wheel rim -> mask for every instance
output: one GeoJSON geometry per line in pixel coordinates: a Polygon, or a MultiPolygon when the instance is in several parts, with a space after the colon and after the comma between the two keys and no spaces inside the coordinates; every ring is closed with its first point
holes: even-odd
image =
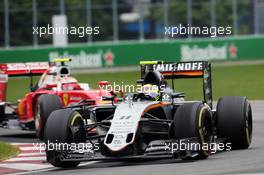
{"type": "Polygon", "coordinates": [[[246,135],[247,141],[249,146],[251,144],[252,136],[252,114],[251,107],[252,106],[248,105],[245,119],[246,135]]]}
{"type": "Polygon", "coordinates": [[[213,138],[212,135],[212,128],[210,112],[205,108],[203,108],[201,112],[202,112],[202,120],[200,128],[201,132],[200,130],[200,138],[201,142],[202,146],[201,144],[202,147],[204,143],[209,144],[207,145],[209,149],[207,150],[201,150],[203,151],[205,155],[209,155],[211,151],[210,148],[210,143],[211,143],[213,138]]]}
{"type": "MultiPolygon", "coordinates": [[[[209,116],[206,116],[209,114],[205,114],[205,117],[203,131],[203,135],[205,139],[206,144],[207,143],[211,143],[212,141],[212,130],[211,119],[210,121],[209,116]]],[[[206,113],[208,113],[207,111],[206,113]]]]}
{"type": "Polygon", "coordinates": [[[40,106],[41,105],[37,104],[35,110],[35,117],[34,121],[35,123],[35,128],[38,135],[40,134],[41,124],[40,110],[40,106]]]}
{"type": "Polygon", "coordinates": [[[80,114],[75,114],[75,115],[72,120],[71,123],[70,127],[71,127],[70,137],[70,141],[73,142],[77,143],[82,142],[86,141],[84,139],[83,131],[84,132],[82,129],[83,129],[83,124],[84,126],[83,120],[80,114]]]}

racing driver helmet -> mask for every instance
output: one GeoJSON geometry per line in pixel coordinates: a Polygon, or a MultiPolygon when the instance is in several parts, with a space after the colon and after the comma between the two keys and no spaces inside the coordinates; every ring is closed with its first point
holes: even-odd
{"type": "Polygon", "coordinates": [[[154,100],[159,100],[160,95],[159,88],[157,85],[150,84],[146,84],[142,86],[141,89],[141,93],[143,93],[149,97],[154,100]]]}

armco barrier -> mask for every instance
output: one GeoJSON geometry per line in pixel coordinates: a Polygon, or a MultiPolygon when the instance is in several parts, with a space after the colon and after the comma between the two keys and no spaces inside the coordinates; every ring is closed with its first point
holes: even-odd
{"type": "Polygon", "coordinates": [[[0,50],[0,62],[11,62],[46,61],[59,57],[69,57],[73,59],[70,66],[77,68],[94,67],[117,66],[137,65],[140,60],[157,60],[176,61],[183,60],[181,61],[196,60],[243,60],[264,59],[264,36],[244,36],[242,37],[235,37],[207,39],[181,40],[157,40],[141,42],[132,41],[128,42],[112,43],[97,43],[92,45],[86,44],[81,44],[71,45],[66,48],[54,48],[50,47],[34,48],[18,48],[4,49],[0,50]]]}

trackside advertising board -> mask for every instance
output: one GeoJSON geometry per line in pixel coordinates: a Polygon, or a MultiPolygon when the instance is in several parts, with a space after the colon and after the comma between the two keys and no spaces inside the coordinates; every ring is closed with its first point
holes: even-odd
{"type": "Polygon", "coordinates": [[[212,39],[176,40],[159,40],[140,42],[133,41],[128,42],[112,43],[79,44],[73,44],[68,47],[62,48],[43,47],[37,48],[18,48],[4,49],[0,50],[0,62],[21,62],[44,61],[52,60],[59,57],[69,57],[73,60],[70,64],[71,67],[76,68],[108,67],[117,66],[121,66],[138,65],[140,60],[152,60],[177,61],[209,60],[211,61],[216,60],[247,60],[264,59],[264,36],[244,36],[242,37],[233,37],[212,39]]]}

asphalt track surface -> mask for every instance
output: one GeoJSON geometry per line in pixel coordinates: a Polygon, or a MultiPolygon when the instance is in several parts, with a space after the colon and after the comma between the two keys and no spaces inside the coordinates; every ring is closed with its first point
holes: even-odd
{"type": "MultiPolygon", "coordinates": [[[[109,161],[91,162],[88,163],[73,169],[67,169],[51,168],[51,169],[39,172],[32,172],[27,174],[47,174],[52,175],[62,174],[67,175],[76,174],[108,175],[144,175],[159,175],[182,174],[186,175],[191,174],[202,174],[200,175],[213,174],[264,174],[264,101],[255,101],[251,102],[253,110],[253,140],[251,146],[248,150],[241,150],[217,153],[204,160],[194,161],[190,162],[182,161],[179,159],[157,159],[143,160],[139,159],[135,160],[114,162],[109,161]]],[[[33,142],[37,141],[34,137],[34,133],[30,133],[26,132],[21,134],[17,132],[7,130],[3,131],[1,128],[0,133],[0,140],[26,142],[33,142]]]]}

